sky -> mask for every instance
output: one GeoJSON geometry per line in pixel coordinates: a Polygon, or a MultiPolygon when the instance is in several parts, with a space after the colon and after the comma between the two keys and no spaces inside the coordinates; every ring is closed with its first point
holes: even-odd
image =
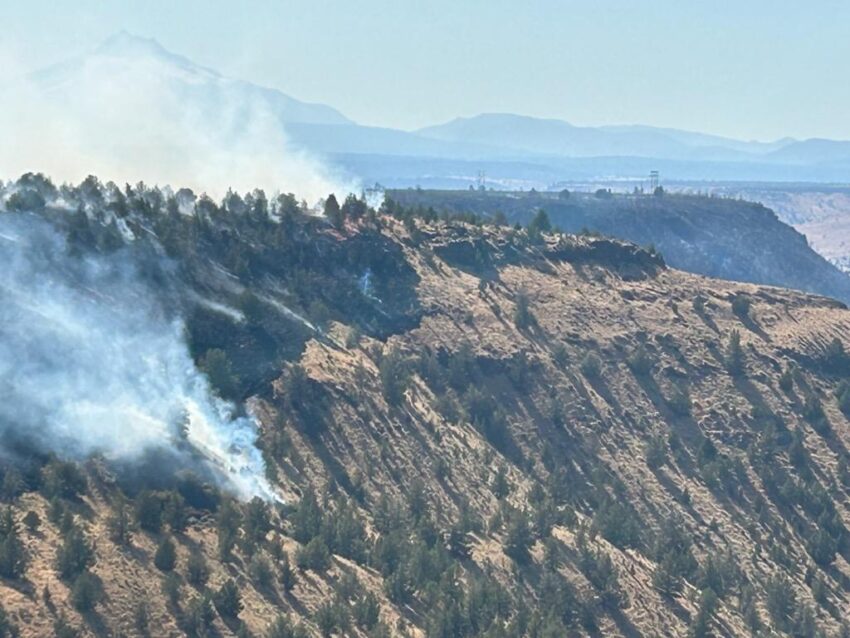
{"type": "Polygon", "coordinates": [[[13,72],[27,72],[93,49],[101,41],[119,30],[157,39],[164,47],[225,74],[279,89],[299,99],[330,104],[359,123],[409,130],[483,112],[507,112],[563,119],[579,125],[636,123],[693,130],[745,139],[773,140],[781,137],[850,139],[850,83],[845,80],[850,63],[850,3],[845,0],[664,0],[528,1],[480,0],[309,0],[262,0],[235,2],[220,0],[50,0],[0,0],[0,60],[15,60],[13,72]]]}

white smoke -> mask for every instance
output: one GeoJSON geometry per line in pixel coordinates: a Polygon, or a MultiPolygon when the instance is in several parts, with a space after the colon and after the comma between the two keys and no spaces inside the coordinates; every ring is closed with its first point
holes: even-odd
{"type": "Polygon", "coordinates": [[[152,449],[186,447],[186,441],[223,472],[236,492],[245,497],[273,498],[260,451],[256,448],[257,426],[250,417],[234,418],[234,407],[213,395],[207,379],[197,370],[187,348],[181,315],[170,309],[166,289],[147,284],[130,249],[109,256],[70,257],[64,239],[44,221],[32,215],[0,214],[0,386],[0,441],[22,440],[73,459],[97,453],[118,461],[132,461],[152,449]]]}
{"type": "MultiPolygon", "coordinates": [[[[143,181],[149,184],[185,186],[220,198],[229,188],[243,193],[260,187],[269,192],[295,192],[313,203],[330,193],[356,192],[356,185],[334,175],[321,161],[290,145],[282,122],[267,94],[256,87],[220,76],[160,49],[156,43],[127,36],[128,41],[77,59],[34,75],[4,83],[0,95],[0,176],[9,179],[28,171],[47,173],[59,181],[78,183],[89,174],[121,184],[143,181]]],[[[5,65],[7,75],[15,65],[5,65]]]]}

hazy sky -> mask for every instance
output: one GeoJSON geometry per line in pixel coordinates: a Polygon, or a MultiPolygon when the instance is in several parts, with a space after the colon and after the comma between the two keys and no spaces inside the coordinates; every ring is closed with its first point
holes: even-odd
{"type": "Polygon", "coordinates": [[[300,99],[329,103],[357,122],[410,129],[480,112],[509,112],[565,119],[576,124],[640,123],[697,130],[749,139],[772,139],[780,136],[850,138],[850,3],[845,0],[642,0],[555,1],[449,0],[266,1],[180,0],[108,1],[87,0],[0,0],[0,50],[27,71],[88,50],[119,29],[158,39],[163,46],[228,75],[275,87],[300,99]]]}

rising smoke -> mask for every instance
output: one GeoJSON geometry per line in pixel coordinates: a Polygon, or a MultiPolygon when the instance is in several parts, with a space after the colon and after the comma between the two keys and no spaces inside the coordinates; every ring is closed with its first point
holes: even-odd
{"type": "MultiPolygon", "coordinates": [[[[78,183],[91,174],[118,184],[144,182],[150,184],[183,186],[221,198],[229,188],[244,193],[260,187],[269,192],[295,192],[312,204],[332,193],[356,192],[355,183],[338,175],[316,157],[292,145],[269,93],[247,84],[226,78],[173,55],[139,39],[131,39],[127,48],[101,50],[35,74],[23,76],[0,86],[0,176],[9,179],[30,171],[46,173],[60,182],[78,183]]],[[[0,56],[8,76],[15,64],[0,56]]]]}
{"type": "Polygon", "coordinates": [[[161,257],[130,246],[107,257],[72,255],[62,235],[39,216],[9,213],[0,215],[0,390],[0,441],[21,443],[78,460],[96,452],[117,462],[131,462],[156,449],[183,450],[187,461],[200,455],[213,465],[241,497],[275,498],[265,476],[263,458],[255,445],[256,425],[250,416],[234,417],[234,407],[213,395],[207,380],[196,368],[187,348],[176,287],[168,284],[172,274],[161,257]]]}

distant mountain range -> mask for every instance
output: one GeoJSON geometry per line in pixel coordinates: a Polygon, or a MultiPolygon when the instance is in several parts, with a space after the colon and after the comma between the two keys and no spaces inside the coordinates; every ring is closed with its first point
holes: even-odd
{"type": "Polygon", "coordinates": [[[347,118],[330,106],[302,102],[277,90],[258,86],[249,82],[224,77],[215,71],[198,65],[184,57],[170,52],[153,39],[138,37],[122,31],[105,40],[92,52],[34,73],[32,78],[42,89],[57,97],[77,90],[92,72],[113,71],[118,77],[130,75],[130,79],[153,79],[173,90],[182,98],[186,99],[188,108],[203,105],[207,109],[236,100],[242,103],[250,103],[268,108],[282,122],[298,122],[327,125],[354,124],[347,118]]]}
{"type": "MultiPolygon", "coordinates": [[[[295,147],[320,156],[350,176],[394,186],[466,187],[480,171],[486,172],[492,187],[544,187],[563,180],[643,176],[651,169],[659,169],[667,179],[791,181],[847,181],[850,171],[850,142],[814,139],[801,141],[786,138],[769,143],[739,140],[680,130],[639,125],[584,127],[553,119],[541,119],[512,114],[483,114],[413,131],[359,125],[331,106],[304,102],[273,89],[226,77],[163,48],[155,41],[122,32],[106,40],[91,53],[34,73],[31,78],[54,102],[70,99],[96,77],[115,79],[125,88],[138,80],[146,87],[152,83],[181,111],[177,119],[191,117],[193,125],[208,128],[215,139],[232,143],[261,120],[264,138],[270,124],[295,147]]],[[[122,89],[122,101],[133,92],[122,89]]]]}

